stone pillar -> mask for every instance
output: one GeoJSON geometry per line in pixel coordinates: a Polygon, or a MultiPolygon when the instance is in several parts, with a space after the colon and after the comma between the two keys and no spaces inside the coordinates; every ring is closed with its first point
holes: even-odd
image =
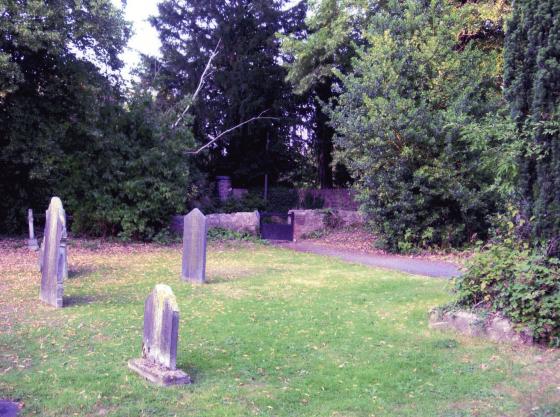
{"type": "Polygon", "coordinates": [[[224,201],[231,197],[232,189],[232,185],[231,178],[228,176],[218,176],[216,177],[217,183],[217,187],[219,200],[223,202],[224,201]]]}

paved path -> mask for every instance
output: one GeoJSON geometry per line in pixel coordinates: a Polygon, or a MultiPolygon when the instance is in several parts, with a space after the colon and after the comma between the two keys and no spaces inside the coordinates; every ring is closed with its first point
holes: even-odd
{"type": "Polygon", "coordinates": [[[368,254],[343,250],[307,242],[277,242],[279,246],[297,251],[335,257],[349,262],[396,270],[412,274],[419,275],[442,278],[451,278],[461,275],[461,272],[455,264],[449,262],[429,260],[395,255],[384,255],[368,254]]]}

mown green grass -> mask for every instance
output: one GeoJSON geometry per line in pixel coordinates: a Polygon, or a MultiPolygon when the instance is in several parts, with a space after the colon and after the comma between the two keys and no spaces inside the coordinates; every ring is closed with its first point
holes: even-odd
{"type": "Polygon", "coordinates": [[[513,348],[428,330],[427,313],[430,307],[449,301],[448,284],[443,280],[419,277],[343,263],[336,260],[259,245],[238,248],[214,246],[209,249],[208,268],[209,284],[193,286],[179,281],[180,252],[177,247],[126,253],[93,250],[82,257],[70,254],[71,277],[65,284],[67,308],[56,310],[36,303],[39,277],[33,279],[14,290],[5,289],[5,295],[13,298],[19,310],[10,312],[12,327],[0,335],[0,397],[19,399],[25,403],[22,415],[59,416],[421,416],[518,415],[523,406],[507,388],[522,386],[523,363],[513,348]],[[176,295],[181,313],[177,366],[191,374],[195,383],[189,386],[165,388],[154,387],[126,368],[128,359],[140,356],[144,299],[156,283],[169,284],[176,295]]]}

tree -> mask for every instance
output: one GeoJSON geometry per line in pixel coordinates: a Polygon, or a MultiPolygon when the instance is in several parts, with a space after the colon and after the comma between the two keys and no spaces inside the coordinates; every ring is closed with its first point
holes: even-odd
{"type": "Polygon", "coordinates": [[[219,52],[212,64],[213,69],[205,84],[203,93],[193,105],[194,129],[198,141],[204,143],[207,138],[260,114],[273,118],[244,125],[210,148],[202,168],[214,175],[231,175],[237,184],[249,186],[261,185],[266,174],[274,181],[281,181],[298,163],[298,152],[292,152],[301,145],[295,130],[298,122],[294,122],[297,104],[288,86],[284,81],[285,71],[279,64],[279,43],[275,33],[295,31],[303,13],[299,8],[283,11],[284,0],[272,1],[166,0],[159,4],[159,15],[151,20],[159,32],[162,44],[162,66],[159,72],[158,87],[161,91],[160,99],[174,103],[185,95],[194,91],[211,53],[219,43],[219,52]]]}
{"type": "Polygon", "coordinates": [[[32,0],[26,2],[7,0],[0,4],[0,123],[2,130],[0,137],[0,164],[3,172],[0,188],[3,198],[0,204],[0,231],[15,231],[22,225],[27,207],[45,207],[51,194],[63,191],[58,182],[63,161],[69,152],[81,152],[82,143],[96,140],[103,132],[104,126],[98,124],[100,108],[104,105],[113,106],[118,99],[114,85],[100,72],[110,73],[122,66],[118,56],[128,39],[129,29],[119,10],[115,8],[110,0],[102,0],[78,2],[63,0],[48,2],[32,0]]]}
{"type": "Polygon", "coordinates": [[[506,96],[512,117],[516,123],[520,137],[526,138],[530,152],[526,152],[520,160],[520,191],[523,198],[523,209],[527,218],[532,218],[532,236],[538,239],[551,238],[560,235],[560,41],[560,3],[554,0],[517,0],[515,4],[506,39],[505,54],[505,77],[506,96]]]}
{"type": "Polygon", "coordinates": [[[332,87],[338,82],[334,70],[344,73],[350,68],[350,61],[355,53],[355,45],[361,43],[361,32],[368,17],[377,8],[375,4],[368,8],[368,2],[361,0],[315,0],[310,2],[309,15],[306,20],[306,33],[281,36],[283,52],[287,55],[286,61],[288,70],[287,79],[292,85],[296,93],[311,96],[313,104],[311,129],[317,162],[318,179],[322,188],[333,188],[333,139],[334,131],[323,108],[335,94],[332,87]]]}
{"type": "Polygon", "coordinates": [[[352,71],[348,75],[338,72],[343,88],[342,94],[332,104],[331,121],[338,134],[337,143],[340,158],[346,163],[357,181],[357,188],[363,209],[369,214],[379,233],[380,241],[391,250],[409,250],[416,246],[458,246],[475,236],[484,237],[488,226],[488,216],[498,209],[499,197],[493,187],[495,174],[493,166],[478,163],[485,157],[481,148],[472,144],[472,138],[464,133],[464,126],[480,123],[489,115],[495,114],[502,106],[499,74],[496,70],[501,52],[501,47],[488,47],[483,39],[461,44],[458,37],[473,9],[457,8],[443,0],[421,1],[401,1],[391,0],[371,18],[365,37],[365,45],[359,48],[357,57],[352,61],[352,71]]]}

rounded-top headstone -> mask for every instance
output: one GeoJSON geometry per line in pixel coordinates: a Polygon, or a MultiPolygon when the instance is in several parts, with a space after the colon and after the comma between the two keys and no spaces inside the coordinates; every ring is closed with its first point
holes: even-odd
{"type": "Polygon", "coordinates": [[[198,209],[196,208],[184,217],[183,234],[182,278],[182,280],[202,283],[205,282],[206,252],[207,226],[206,216],[198,209]]]}

